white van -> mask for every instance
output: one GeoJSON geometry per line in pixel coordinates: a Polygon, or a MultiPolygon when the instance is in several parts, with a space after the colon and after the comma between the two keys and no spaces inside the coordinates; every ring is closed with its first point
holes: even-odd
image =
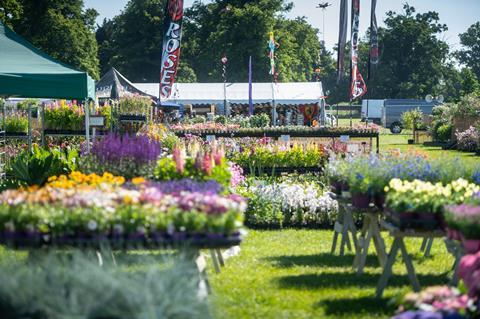
{"type": "Polygon", "coordinates": [[[377,124],[381,124],[383,109],[385,100],[371,100],[373,99],[367,100],[366,99],[362,101],[361,117],[362,121],[364,121],[368,118],[369,121],[372,121],[377,124]]]}

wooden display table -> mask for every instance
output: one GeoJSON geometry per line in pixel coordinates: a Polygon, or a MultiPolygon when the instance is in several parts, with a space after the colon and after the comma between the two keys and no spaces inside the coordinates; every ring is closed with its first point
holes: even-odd
{"type": "Polygon", "coordinates": [[[380,213],[377,208],[372,206],[368,209],[364,210],[364,215],[363,226],[358,241],[357,250],[353,265],[354,270],[356,267],[358,274],[362,273],[365,266],[369,248],[373,238],[373,241],[379,263],[382,268],[385,266],[387,259],[385,244],[381,236],[379,223],[380,217],[380,213]]]}
{"type": "Polygon", "coordinates": [[[376,293],[376,298],[381,298],[386,287],[389,279],[392,275],[392,268],[397,256],[398,252],[401,251],[403,263],[405,264],[409,280],[415,292],[420,292],[420,285],[410,256],[407,251],[404,241],[405,238],[440,238],[445,237],[445,232],[441,230],[431,230],[427,231],[407,229],[406,230],[402,230],[388,222],[380,221],[381,226],[388,231],[390,235],[394,238],[393,243],[381,276],[378,283],[376,293]]]}

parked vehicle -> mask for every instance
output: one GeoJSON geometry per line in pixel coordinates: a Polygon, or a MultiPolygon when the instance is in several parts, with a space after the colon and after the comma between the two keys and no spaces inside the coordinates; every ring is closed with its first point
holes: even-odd
{"type": "Polygon", "coordinates": [[[389,100],[384,100],[384,106],[382,109],[382,124],[385,128],[389,128],[392,133],[397,134],[401,133],[403,129],[401,120],[402,114],[408,111],[413,110],[418,108],[426,115],[431,115],[433,107],[442,104],[436,101],[431,102],[427,102],[424,100],[402,99],[391,99],[389,100]]]}
{"type": "Polygon", "coordinates": [[[363,100],[362,102],[361,117],[362,122],[366,121],[368,119],[369,123],[371,121],[376,124],[381,124],[382,118],[382,112],[384,105],[384,101],[386,100],[375,100],[369,99],[371,100],[363,100]]]}

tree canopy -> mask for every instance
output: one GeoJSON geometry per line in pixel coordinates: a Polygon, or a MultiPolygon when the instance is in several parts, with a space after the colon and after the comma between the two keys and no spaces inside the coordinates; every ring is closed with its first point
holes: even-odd
{"type": "Polygon", "coordinates": [[[461,43],[464,48],[457,53],[460,62],[464,64],[471,69],[476,75],[479,80],[480,78],[480,22],[477,22],[470,27],[466,32],[459,35],[461,43]]]}
{"type": "Polygon", "coordinates": [[[4,0],[0,6],[0,19],[37,47],[53,57],[76,68],[87,72],[94,78],[99,79],[98,46],[94,35],[95,21],[98,14],[94,9],[84,9],[83,0],[4,0]]]}

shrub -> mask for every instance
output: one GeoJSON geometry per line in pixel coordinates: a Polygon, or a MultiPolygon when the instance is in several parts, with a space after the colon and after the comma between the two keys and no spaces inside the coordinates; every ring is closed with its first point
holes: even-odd
{"type": "Polygon", "coordinates": [[[107,256],[114,256],[111,251],[101,251],[104,258],[102,267],[90,252],[75,251],[67,253],[52,252],[44,256],[40,256],[28,262],[21,262],[12,258],[0,265],[0,312],[3,319],[25,318],[52,319],[79,318],[99,319],[103,318],[120,319],[169,318],[210,318],[207,299],[198,297],[198,271],[185,259],[171,259],[164,256],[161,268],[158,264],[158,259],[144,255],[136,255],[132,265],[126,270],[127,260],[120,255],[116,255],[116,261],[121,267],[116,267],[107,256]]]}
{"type": "Polygon", "coordinates": [[[43,185],[49,177],[62,174],[68,174],[76,168],[76,160],[78,153],[75,151],[62,151],[58,149],[53,149],[47,150],[35,146],[31,153],[26,150],[22,151],[11,163],[7,171],[11,185],[43,185]]]}
{"type": "Polygon", "coordinates": [[[420,128],[423,116],[423,112],[418,108],[417,109],[409,111],[403,113],[401,118],[403,126],[407,129],[411,129],[411,130],[420,128]]]}
{"type": "Polygon", "coordinates": [[[79,106],[74,103],[68,104],[63,100],[58,103],[51,104],[46,107],[44,113],[44,120],[46,129],[58,130],[64,130],[79,131],[84,129],[85,116],[83,107],[79,106]]]}
{"type": "Polygon", "coordinates": [[[250,118],[249,122],[251,127],[260,128],[266,127],[270,125],[270,118],[268,115],[268,114],[263,113],[261,114],[255,115],[251,117],[250,118]]]}
{"type": "Polygon", "coordinates": [[[451,139],[453,128],[452,124],[443,124],[439,126],[436,132],[436,136],[439,141],[444,142],[448,141],[451,139]]]}
{"type": "Polygon", "coordinates": [[[458,140],[457,145],[458,150],[463,151],[472,152],[477,150],[480,136],[478,130],[474,127],[471,126],[470,128],[463,132],[458,132],[458,130],[455,134],[457,139],[458,140]]]}
{"type": "Polygon", "coordinates": [[[20,116],[9,116],[5,118],[5,131],[8,133],[27,133],[28,131],[28,119],[24,117],[20,116]]]}
{"type": "Polygon", "coordinates": [[[148,97],[138,96],[131,96],[127,97],[124,97],[120,99],[118,104],[119,114],[128,115],[146,115],[150,114],[152,104],[152,100],[148,97]]]}

